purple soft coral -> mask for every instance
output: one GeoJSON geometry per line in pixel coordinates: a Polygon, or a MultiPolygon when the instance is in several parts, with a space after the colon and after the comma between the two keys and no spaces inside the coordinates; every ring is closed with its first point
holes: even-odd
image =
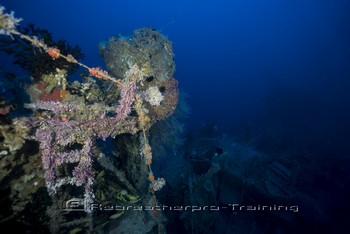
{"type": "Polygon", "coordinates": [[[40,143],[40,147],[42,151],[42,160],[45,171],[46,186],[50,195],[57,194],[57,189],[63,185],[68,184],[79,186],[84,186],[84,195],[87,213],[91,211],[88,205],[93,201],[93,187],[92,155],[91,151],[93,147],[95,139],[100,138],[104,139],[111,136],[112,137],[124,133],[135,133],[137,130],[135,118],[127,118],[131,111],[131,106],[135,100],[136,85],[132,83],[126,83],[121,91],[121,98],[119,105],[116,109],[117,117],[109,117],[105,115],[100,116],[98,120],[95,119],[83,118],[79,120],[75,119],[67,119],[63,120],[61,117],[62,113],[73,113],[78,110],[86,108],[87,107],[74,106],[65,103],[47,102],[43,102],[27,105],[27,108],[47,110],[54,114],[50,119],[40,121],[40,125],[36,132],[36,138],[40,143]],[[73,170],[71,176],[67,175],[64,177],[57,175],[58,167],[69,163],[79,163],[73,170]],[[75,149],[67,151],[67,146],[77,146],[83,145],[81,150],[75,149]]]}
{"type": "Polygon", "coordinates": [[[130,114],[131,110],[131,106],[133,103],[135,99],[136,86],[133,82],[129,82],[124,84],[122,89],[121,92],[121,98],[119,102],[119,106],[118,106],[116,111],[117,113],[117,119],[120,120],[125,120],[128,115],[130,114]]]}

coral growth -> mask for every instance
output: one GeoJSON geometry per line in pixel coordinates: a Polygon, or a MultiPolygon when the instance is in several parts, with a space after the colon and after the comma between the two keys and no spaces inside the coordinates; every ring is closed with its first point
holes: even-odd
{"type": "Polygon", "coordinates": [[[173,77],[175,69],[174,58],[171,42],[165,37],[157,31],[151,28],[143,28],[134,31],[132,36],[128,37],[122,36],[121,35],[112,37],[106,42],[101,42],[99,46],[100,50],[100,54],[104,59],[109,72],[116,77],[123,77],[126,71],[130,69],[129,65],[135,63],[144,71],[146,76],[149,77],[153,76],[157,80],[162,81],[173,77]]]}
{"type": "Polygon", "coordinates": [[[172,78],[169,79],[164,81],[159,82],[158,86],[163,98],[161,105],[157,106],[158,105],[147,105],[148,110],[149,108],[151,118],[157,120],[162,120],[170,116],[175,112],[178,102],[179,95],[178,86],[178,81],[172,78]]]}
{"type": "MultiPolygon", "coordinates": [[[[30,73],[30,75],[36,80],[40,82],[42,75],[52,73],[56,71],[56,69],[65,69],[69,75],[77,70],[79,66],[75,63],[69,62],[62,58],[58,58],[60,54],[68,54],[72,56],[76,59],[81,59],[85,57],[79,46],[72,46],[64,40],[55,41],[52,35],[49,31],[35,27],[34,24],[29,24],[27,27],[17,28],[21,34],[33,37],[35,40],[31,42],[19,37],[5,38],[0,38],[0,50],[15,57],[14,64],[18,64],[22,68],[30,73]],[[48,48],[48,53],[42,53],[42,48],[34,48],[36,53],[33,53],[33,42],[36,42],[39,46],[43,44],[44,40],[48,48]]],[[[0,24],[0,30],[2,28],[0,24]]]]}
{"type": "MultiPolygon", "coordinates": [[[[14,120],[11,124],[17,124],[18,129],[11,126],[1,129],[5,151],[1,151],[2,156],[19,151],[28,142],[26,138],[38,141],[43,171],[40,186],[45,179],[45,186],[50,196],[51,205],[47,210],[48,215],[52,220],[51,231],[68,231],[68,227],[77,226],[72,232],[79,230],[88,223],[92,228],[93,215],[99,216],[103,221],[107,217],[107,222],[97,222],[101,230],[110,222],[121,217],[125,220],[135,221],[136,218],[126,212],[98,214],[94,212],[94,201],[105,202],[107,198],[114,202],[120,202],[125,206],[143,201],[157,203],[155,193],[165,185],[165,178],[155,178],[152,169],[153,152],[148,140],[149,130],[154,123],[171,115],[175,110],[178,96],[177,83],[173,77],[175,67],[170,42],[157,31],[149,29],[141,29],[134,32],[134,40],[109,40],[111,44],[102,50],[106,59],[121,55],[113,64],[121,69],[115,72],[111,65],[112,61],[105,59],[109,72],[97,67],[89,67],[77,61],[82,55],[78,47],[72,48],[64,41],[55,43],[47,30],[36,29],[33,25],[20,29],[13,15],[4,14],[1,7],[0,20],[7,21],[12,20],[14,26],[0,25],[0,29],[13,40],[1,38],[0,49],[16,57],[16,61],[36,79],[26,87],[31,101],[23,106],[30,110],[31,117],[23,117],[23,121],[14,120]],[[60,203],[75,198],[80,199],[83,208],[89,215],[83,213],[80,217],[68,222],[65,220],[71,215],[57,212],[60,203]],[[82,81],[71,82],[68,77],[79,65],[89,72],[82,75],[82,81]],[[112,177],[114,182],[105,182],[112,177]],[[123,55],[119,52],[123,46],[123,55]],[[32,53],[33,46],[37,53],[32,53]]],[[[157,217],[151,222],[147,220],[147,226],[150,231],[157,225],[162,230],[162,213],[157,211],[156,215],[151,212],[136,213],[137,219],[157,217]]],[[[2,109],[5,118],[10,110],[5,105],[2,109]]],[[[28,181],[36,177],[30,174],[28,181]]]]}
{"type": "Polygon", "coordinates": [[[19,22],[23,20],[22,19],[14,17],[14,12],[9,13],[11,14],[5,13],[4,12],[5,8],[4,7],[0,5],[0,34],[7,35],[11,35],[11,32],[15,30],[19,22]]]}
{"type": "MultiPolygon", "coordinates": [[[[35,110],[41,110],[47,112],[46,119],[42,119],[37,122],[38,126],[35,136],[40,143],[43,164],[45,171],[46,185],[50,194],[54,195],[61,186],[67,184],[79,186],[84,186],[85,190],[84,194],[87,206],[85,206],[87,212],[91,211],[89,204],[93,201],[93,180],[92,163],[93,159],[91,150],[95,145],[95,141],[100,138],[104,139],[125,133],[129,133],[133,134],[142,129],[144,137],[143,145],[144,148],[143,153],[146,159],[146,164],[150,166],[152,159],[151,149],[145,136],[145,132],[149,126],[142,123],[138,129],[137,120],[145,120],[130,115],[135,98],[137,90],[136,82],[139,82],[143,78],[142,73],[135,64],[126,74],[120,94],[120,99],[117,107],[111,107],[107,108],[101,103],[89,105],[84,104],[84,99],[75,99],[74,105],[66,102],[43,101],[26,105],[26,107],[35,110]],[[71,175],[58,176],[59,169],[63,164],[78,163],[70,173],[71,175]]],[[[152,182],[151,186],[154,191],[158,191],[165,183],[164,179],[159,179],[152,182]]],[[[142,103],[139,103],[141,111],[139,115],[143,115],[142,103]]]]}
{"type": "Polygon", "coordinates": [[[145,92],[145,99],[150,105],[155,106],[159,106],[161,102],[162,100],[163,102],[164,97],[159,90],[159,88],[155,86],[151,86],[153,87],[149,87],[145,92]]]}
{"type": "MultiPolygon", "coordinates": [[[[53,119],[43,120],[40,121],[40,126],[36,132],[36,139],[40,142],[40,146],[42,153],[43,166],[46,171],[45,175],[47,188],[51,194],[55,194],[58,188],[65,184],[70,184],[78,186],[85,185],[85,197],[91,204],[93,195],[92,188],[93,175],[91,165],[93,160],[91,150],[94,144],[95,139],[100,138],[104,139],[110,136],[114,137],[123,133],[135,133],[137,130],[136,123],[133,119],[127,120],[121,120],[114,117],[106,117],[106,114],[101,113],[96,122],[95,118],[91,120],[82,118],[89,116],[80,116],[80,120],[72,120],[62,119],[62,116],[70,116],[67,118],[74,118],[73,116],[83,110],[90,107],[77,107],[66,104],[54,102],[39,102],[41,103],[27,105],[28,108],[39,109],[50,111],[53,115],[53,119]],[[69,163],[79,163],[74,169],[71,176],[67,176],[63,178],[57,178],[57,172],[60,165],[69,163]],[[82,146],[81,150],[65,150],[65,147],[71,145],[78,147],[82,146]]],[[[86,206],[86,211],[90,211],[88,206],[86,206]]]]}
{"type": "Polygon", "coordinates": [[[173,78],[175,69],[174,58],[170,41],[154,29],[148,28],[135,30],[132,37],[126,37],[118,36],[110,38],[108,42],[104,42],[100,43],[100,53],[103,58],[110,73],[117,77],[123,77],[127,72],[132,71],[132,65],[137,66],[141,72],[138,81],[142,80],[137,90],[141,93],[141,99],[147,102],[142,103],[146,110],[148,116],[153,122],[164,119],[173,114],[176,108],[178,100],[178,82],[173,78]]]}
{"type": "Polygon", "coordinates": [[[27,123],[29,121],[25,118],[16,118],[12,120],[12,125],[2,124],[0,126],[0,136],[3,137],[3,141],[1,145],[1,154],[5,154],[6,155],[14,152],[22,148],[25,142],[29,137],[29,133],[30,129],[27,123]]]}
{"type": "Polygon", "coordinates": [[[133,103],[135,99],[135,95],[136,87],[135,83],[131,82],[126,82],[123,86],[122,90],[121,91],[121,98],[119,102],[119,105],[116,110],[118,120],[125,120],[128,115],[130,114],[131,110],[131,106],[133,103]]]}

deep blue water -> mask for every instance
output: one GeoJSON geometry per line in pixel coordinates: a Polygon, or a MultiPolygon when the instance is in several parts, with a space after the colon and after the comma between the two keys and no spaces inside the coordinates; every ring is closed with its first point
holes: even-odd
{"type": "Polygon", "coordinates": [[[29,1],[2,1],[8,10],[14,10],[18,16],[25,20],[20,24],[33,23],[52,32],[56,39],[66,39],[72,45],[78,44],[86,55],[84,62],[90,65],[104,65],[98,54],[98,43],[116,34],[129,35],[134,29],[142,27],[153,27],[159,30],[173,42],[176,66],[176,77],[180,82],[180,87],[190,95],[189,102],[192,109],[190,124],[199,124],[210,119],[225,127],[241,123],[254,123],[259,115],[266,115],[264,101],[267,95],[284,88],[304,91],[314,95],[321,104],[320,113],[313,119],[322,123],[321,127],[338,127],[340,118],[344,125],[349,114],[347,106],[348,102],[349,74],[350,41],[349,16],[350,3],[346,1],[273,1],[154,1],[103,1],[99,4],[95,1],[47,1],[43,0],[29,1]]]}
{"type": "MultiPolygon", "coordinates": [[[[130,35],[134,29],[145,27],[153,27],[160,31],[172,41],[175,55],[176,70],[175,77],[179,82],[179,87],[190,96],[187,100],[192,111],[187,121],[187,129],[195,129],[210,121],[225,131],[233,131],[248,128],[257,135],[286,133],[291,139],[306,142],[315,140],[326,141],[341,155],[349,160],[350,121],[350,1],[344,0],[287,0],[283,1],[273,0],[260,1],[256,0],[233,0],[217,1],[201,0],[184,1],[179,0],[117,1],[113,0],[97,1],[76,0],[72,1],[55,1],[39,0],[29,1],[17,0],[7,1],[1,0],[0,4],[4,5],[6,9],[15,11],[15,15],[24,19],[21,25],[32,23],[53,33],[54,39],[65,39],[72,45],[78,44],[85,54],[84,63],[93,66],[105,66],[98,53],[98,43],[116,34],[130,35]]],[[[24,72],[18,68],[10,66],[9,56],[0,53],[1,67],[8,67],[18,73],[24,72]]]]}

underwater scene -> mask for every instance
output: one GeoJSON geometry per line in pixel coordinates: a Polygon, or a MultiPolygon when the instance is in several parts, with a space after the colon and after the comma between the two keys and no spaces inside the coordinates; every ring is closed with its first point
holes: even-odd
{"type": "Polygon", "coordinates": [[[0,230],[4,233],[67,233],[72,234],[95,233],[155,234],[174,233],[204,234],[209,233],[242,234],[349,233],[350,207],[350,2],[346,0],[265,0],[226,0],[216,1],[204,0],[94,1],[0,0],[0,230]]]}

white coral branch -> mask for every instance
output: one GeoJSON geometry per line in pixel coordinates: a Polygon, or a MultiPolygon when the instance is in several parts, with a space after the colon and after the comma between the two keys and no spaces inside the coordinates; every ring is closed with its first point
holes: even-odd
{"type": "Polygon", "coordinates": [[[164,98],[164,97],[160,91],[159,91],[158,87],[154,86],[152,86],[147,89],[145,93],[145,100],[151,104],[153,106],[159,106],[161,102],[164,98]]]}
{"type": "Polygon", "coordinates": [[[11,35],[12,32],[16,31],[16,27],[21,20],[22,22],[22,19],[20,18],[16,18],[14,17],[14,13],[12,10],[10,14],[4,12],[5,8],[2,6],[0,6],[0,35],[11,35]]]}

